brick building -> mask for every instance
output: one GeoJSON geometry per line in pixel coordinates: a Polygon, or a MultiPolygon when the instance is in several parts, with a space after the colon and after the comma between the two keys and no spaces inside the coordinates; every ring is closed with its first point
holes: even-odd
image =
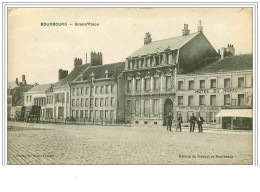
{"type": "Polygon", "coordinates": [[[146,33],[143,46],[128,57],[126,58],[124,74],[125,84],[125,120],[137,124],[159,124],[161,125],[165,123],[165,117],[171,112],[175,119],[176,117],[176,82],[178,74],[188,73],[204,63],[207,60],[215,59],[218,55],[205,36],[202,31],[202,26],[198,26],[198,32],[190,34],[188,27],[185,23],[182,36],[152,42],[151,33],[146,33]]]}

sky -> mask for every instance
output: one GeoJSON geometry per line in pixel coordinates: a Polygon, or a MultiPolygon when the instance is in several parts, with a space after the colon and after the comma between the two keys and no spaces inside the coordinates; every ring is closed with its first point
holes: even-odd
{"type": "Polygon", "coordinates": [[[88,56],[87,61],[90,62],[90,55],[91,51],[102,52],[104,64],[125,61],[126,58],[143,45],[143,39],[146,32],[151,32],[152,40],[155,41],[182,35],[182,31],[184,24],[188,24],[191,33],[197,32],[197,27],[201,19],[204,34],[214,48],[217,50],[230,44],[234,46],[237,54],[243,54],[252,53],[252,8],[13,8],[8,10],[8,82],[14,81],[17,77],[21,82],[22,74],[26,75],[27,83],[32,84],[36,82],[41,84],[58,82],[58,70],[62,69],[71,71],[74,66],[74,58],[79,56],[86,64],[86,52],[88,56]],[[52,22],[67,23],[67,26],[40,26],[43,22],[48,23],[52,22]],[[82,23],[98,23],[98,26],[75,26],[75,22],[82,23]]]}

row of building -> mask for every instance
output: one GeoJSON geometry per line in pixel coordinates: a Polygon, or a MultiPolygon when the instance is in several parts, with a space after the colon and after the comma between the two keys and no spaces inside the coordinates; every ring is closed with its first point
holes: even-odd
{"type": "Polygon", "coordinates": [[[72,117],[76,119],[84,119],[88,121],[123,121],[137,124],[164,125],[166,116],[171,113],[175,120],[180,112],[182,114],[184,123],[188,123],[189,118],[193,113],[202,115],[206,121],[207,127],[226,128],[242,127],[252,129],[253,83],[253,54],[235,55],[233,44],[216,51],[204,35],[200,24],[196,33],[189,34],[188,25],[185,24],[181,36],[153,42],[150,33],[145,33],[144,45],[138,49],[123,62],[108,64],[103,64],[102,53],[91,52],[89,64],[86,57],[85,65],[80,57],[74,59],[74,68],[68,75],[68,71],[59,69],[59,82],[35,86],[28,91],[24,93],[24,106],[37,105],[42,105],[42,119],[52,118],[63,119],[72,117]],[[233,115],[223,115],[226,109],[230,110],[233,115]],[[251,115],[240,115],[251,109],[251,115]]]}

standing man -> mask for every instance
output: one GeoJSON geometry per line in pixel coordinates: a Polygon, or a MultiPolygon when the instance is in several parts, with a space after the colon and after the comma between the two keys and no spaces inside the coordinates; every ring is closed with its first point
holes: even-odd
{"type": "Polygon", "coordinates": [[[181,128],[180,129],[180,133],[182,131],[181,127],[181,123],[183,123],[182,117],[180,112],[178,119],[177,117],[177,125],[176,130],[177,132],[177,127],[181,128]]]}
{"type": "Polygon", "coordinates": [[[203,132],[202,126],[203,122],[205,122],[204,118],[203,120],[203,117],[200,116],[200,113],[198,113],[197,123],[198,125],[199,132],[203,132]]]}
{"type": "Polygon", "coordinates": [[[170,112],[166,118],[167,130],[168,132],[168,130],[171,131],[172,124],[172,120],[173,118],[170,112]]]}
{"type": "Polygon", "coordinates": [[[194,132],[196,120],[196,116],[195,118],[194,113],[192,113],[192,117],[191,115],[189,122],[190,120],[190,132],[194,132]]]}

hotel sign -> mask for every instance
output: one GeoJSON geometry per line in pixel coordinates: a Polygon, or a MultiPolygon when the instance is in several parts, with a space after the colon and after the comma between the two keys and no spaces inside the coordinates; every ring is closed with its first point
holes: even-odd
{"type": "Polygon", "coordinates": [[[236,89],[199,89],[194,91],[196,92],[194,93],[225,93],[236,92],[236,89]]]}

